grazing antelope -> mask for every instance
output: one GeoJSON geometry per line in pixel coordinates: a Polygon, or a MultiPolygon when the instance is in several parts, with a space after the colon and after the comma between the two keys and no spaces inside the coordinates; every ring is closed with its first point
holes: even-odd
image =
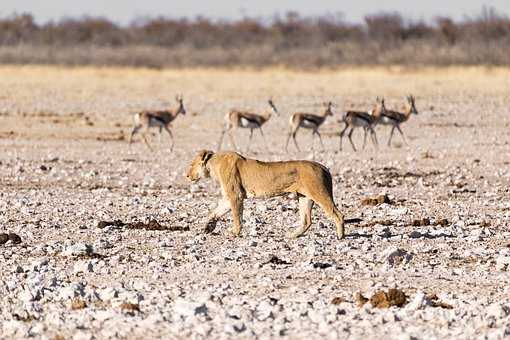
{"type": "Polygon", "coordinates": [[[268,145],[263,132],[262,127],[271,117],[273,112],[278,116],[278,111],[274,104],[272,99],[267,100],[271,109],[259,114],[236,110],[232,110],[225,116],[226,124],[221,134],[220,140],[218,144],[218,150],[220,150],[223,142],[224,135],[228,132],[230,141],[235,150],[237,151],[237,147],[234,136],[235,131],[239,128],[246,128],[250,129],[249,141],[246,152],[249,152],[254,129],[258,129],[263,137],[266,148],[268,150],[268,145]]]}
{"type": "Polygon", "coordinates": [[[290,139],[292,137],[297,150],[301,151],[297,143],[296,139],[296,135],[299,128],[312,129],[312,151],[313,149],[314,136],[318,135],[321,144],[324,151],[324,145],[320,134],[318,131],[319,127],[323,124],[327,116],[333,115],[331,108],[333,103],[329,102],[328,103],[324,103],[326,107],[325,111],[321,114],[317,115],[318,114],[302,113],[298,112],[293,114],[290,118],[290,123],[291,129],[287,139],[285,147],[285,151],[287,152],[290,139]]]}
{"type": "Polygon", "coordinates": [[[384,102],[382,102],[382,108],[379,112],[374,112],[374,116],[377,120],[377,124],[387,125],[391,125],[392,127],[389,139],[387,145],[391,147],[391,142],[393,135],[395,129],[397,129],[401,135],[406,145],[408,145],[407,141],[400,127],[400,125],[408,120],[411,114],[419,114],[415,106],[415,99],[412,95],[406,97],[407,101],[405,111],[401,112],[391,110],[387,110],[384,105],[384,102]]]}
{"type": "Polygon", "coordinates": [[[367,133],[369,132],[371,136],[372,141],[376,150],[378,147],[378,143],[376,134],[374,128],[373,128],[376,123],[376,119],[379,115],[384,106],[384,99],[377,98],[376,103],[373,108],[370,112],[360,111],[348,111],[344,113],[342,120],[345,125],[344,129],[340,133],[340,152],[342,149],[342,141],[345,133],[350,127],[350,131],[347,135],[354,151],[357,151],[352,139],[352,135],[355,129],[359,127],[363,128],[364,132],[363,148],[364,150],[366,145],[367,133]]]}
{"type": "Polygon", "coordinates": [[[182,94],[181,96],[176,96],[176,100],[179,105],[177,109],[164,110],[158,111],[144,111],[134,114],[134,126],[130,137],[129,144],[132,143],[133,136],[141,130],[142,137],[145,143],[151,151],[153,150],[149,144],[146,135],[149,129],[153,127],[158,127],[159,129],[160,137],[163,129],[169,134],[172,143],[171,150],[173,150],[174,145],[174,141],[172,133],[168,125],[180,114],[186,115],[186,111],[184,107],[182,94]]]}

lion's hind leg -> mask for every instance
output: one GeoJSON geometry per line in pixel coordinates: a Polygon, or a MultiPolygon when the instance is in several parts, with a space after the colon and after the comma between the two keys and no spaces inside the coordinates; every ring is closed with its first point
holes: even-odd
{"type": "Polygon", "coordinates": [[[333,200],[332,195],[326,192],[317,193],[310,198],[316,203],[323,209],[327,216],[331,218],[335,222],[337,235],[340,239],[345,237],[344,222],[344,217],[342,213],[338,209],[335,204],[333,200]]]}
{"type": "Polygon", "coordinates": [[[304,234],[310,227],[312,223],[311,214],[314,202],[309,198],[305,196],[299,195],[298,200],[299,198],[299,209],[301,221],[301,225],[295,232],[291,234],[291,237],[296,238],[304,234]]]}
{"type": "Polygon", "coordinates": [[[238,197],[233,197],[231,198],[230,199],[230,205],[232,212],[233,222],[233,226],[231,230],[231,233],[235,236],[239,236],[241,231],[242,222],[243,214],[243,199],[238,197]]]}

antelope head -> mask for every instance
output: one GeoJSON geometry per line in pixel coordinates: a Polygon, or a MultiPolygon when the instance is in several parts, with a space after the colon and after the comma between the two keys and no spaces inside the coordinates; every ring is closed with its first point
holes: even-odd
{"type": "Polygon", "coordinates": [[[377,97],[376,99],[376,103],[373,108],[371,112],[371,115],[375,116],[373,117],[378,117],[385,112],[386,112],[385,102],[384,97],[381,98],[377,97]]]}
{"type": "Polygon", "coordinates": [[[331,101],[328,102],[323,104],[326,106],[326,109],[324,113],[324,116],[333,116],[332,107],[333,105],[331,101]]]}
{"type": "Polygon", "coordinates": [[[278,115],[279,113],[275,105],[274,104],[272,97],[268,99],[268,103],[271,108],[272,109],[274,113],[278,115]]]}
{"type": "Polygon", "coordinates": [[[179,105],[179,106],[176,112],[176,115],[181,114],[185,115],[186,114],[186,110],[185,110],[183,102],[183,97],[181,93],[180,97],[178,94],[175,98],[179,105]]]}
{"type": "Polygon", "coordinates": [[[410,108],[410,113],[414,114],[418,114],[418,112],[415,106],[415,100],[414,96],[410,95],[406,97],[408,104],[410,108]]]}

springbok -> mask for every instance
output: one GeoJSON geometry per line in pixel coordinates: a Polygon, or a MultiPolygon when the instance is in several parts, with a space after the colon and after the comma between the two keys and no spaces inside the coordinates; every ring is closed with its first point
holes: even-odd
{"type": "Polygon", "coordinates": [[[234,136],[235,131],[239,128],[246,128],[250,129],[249,141],[246,152],[249,152],[254,129],[258,129],[263,137],[266,148],[268,150],[268,146],[262,127],[271,117],[274,112],[278,116],[278,111],[271,98],[268,102],[270,109],[260,114],[244,111],[236,110],[232,110],[226,114],[225,118],[226,122],[225,127],[222,131],[217,150],[220,150],[223,143],[224,134],[229,133],[230,142],[237,152],[237,147],[234,136]]]}
{"type": "Polygon", "coordinates": [[[296,135],[299,128],[312,129],[312,151],[314,148],[314,136],[318,135],[321,144],[324,151],[324,145],[320,134],[318,131],[319,127],[323,124],[327,116],[332,116],[333,114],[331,108],[333,103],[329,102],[323,104],[327,107],[322,114],[301,113],[299,112],[294,113],[290,118],[289,122],[290,122],[291,129],[288,136],[285,147],[285,151],[287,152],[290,139],[292,137],[297,150],[301,151],[297,143],[296,139],[296,135]]]}
{"type": "Polygon", "coordinates": [[[382,102],[382,108],[379,112],[374,112],[373,116],[377,119],[377,124],[386,125],[391,125],[392,127],[389,139],[387,145],[391,147],[391,142],[393,135],[395,129],[397,129],[401,135],[406,145],[408,145],[407,141],[400,127],[400,125],[408,120],[411,114],[419,114],[415,106],[415,99],[412,95],[406,97],[407,101],[405,111],[401,112],[391,110],[387,110],[384,105],[384,102],[382,102]]]}
{"type": "Polygon", "coordinates": [[[375,132],[374,127],[377,121],[377,117],[379,117],[384,107],[384,98],[381,99],[377,98],[376,103],[373,108],[370,112],[360,111],[349,111],[345,112],[342,118],[342,121],[345,125],[344,129],[340,132],[340,151],[342,151],[342,142],[344,135],[350,127],[350,131],[347,135],[354,151],[357,151],[352,139],[352,135],[355,129],[359,127],[363,128],[364,132],[363,147],[364,150],[366,145],[367,133],[370,132],[372,142],[377,150],[378,144],[377,137],[375,132]]]}
{"type": "Polygon", "coordinates": [[[181,96],[176,96],[176,100],[179,105],[177,109],[173,109],[157,111],[144,111],[134,114],[134,126],[130,136],[129,144],[132,144],[133,136],[141,130],[142,137],[145,143],[151,151],[153,150],[149,144],[146,135],[149,129],[153,127],[158,127],[159,129],[160,137],[163,129],[167,132],[172,142],[171,149],[172,151],[174,146],[174,141],[172,133],[169,127],[170,123],[175,120],[178,115],[181,114],[185,115],[186,111],[184,107],[182,94],[181,96]]]}

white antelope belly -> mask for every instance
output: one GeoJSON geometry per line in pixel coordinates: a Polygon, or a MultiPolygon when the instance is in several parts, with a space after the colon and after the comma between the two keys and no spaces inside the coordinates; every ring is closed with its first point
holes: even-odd
{"type": "Polygon", "coordinates": [[[258,128],[259,125],[256,123],[247,119],[243,118],[241,118],[240,121],[240,126],[244,128],[258,128]]]}
{"type": "Polygon", "coordinates": [[[316,126],[318,125],[313,122],[307,120],[303,120],[300,125],[301,127],[306,128],[313,128],[311,129],[318,127],[316,126]]]}

